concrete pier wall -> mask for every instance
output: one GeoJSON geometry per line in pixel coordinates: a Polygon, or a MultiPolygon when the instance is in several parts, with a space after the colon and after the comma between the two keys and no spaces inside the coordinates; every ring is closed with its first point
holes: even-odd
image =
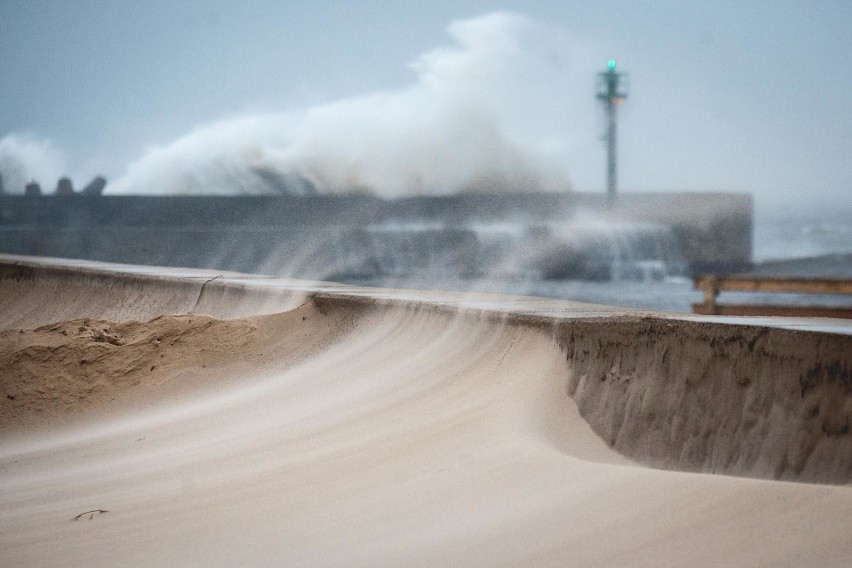
{"type": "Polygon", "coordinates": [[[369,196],[74,196],[0,196],[0,252],[132,263],[274,273],[311,277],[382,276],[414,271],[440,271],[457,276],[477,277],[487,274],[598,279],[608,279],[614,256],[663,255],[662,260],[682,260],[686,274],[702,271],[735,272],[751,265],[752,197],[740,194],[626,194],[609,204],[601,194],[476,194],[384,200],[369,196]],[[620,231],[617,245],[631,250],[616,252],[607,234],[620,231]],[[566,236],[563,226],[580,227],[566,236]],[[497,262],[511,256],[511,262],[497,262]]]}

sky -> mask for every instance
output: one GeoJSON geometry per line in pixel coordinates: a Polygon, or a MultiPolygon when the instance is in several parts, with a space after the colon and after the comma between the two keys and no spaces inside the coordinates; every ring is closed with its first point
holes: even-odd
{"type": "Polygon", "coordinates": [[[501,176],[513,184],[602,192],[606,184],[602,110],[595,96],[596,76],[612,58],[628,76],[628,100],[619,111],[619,186],[622,191],[746,191],[772,203],[826,202],[852,206],[852,67],[843,58],[852,53],[852,3],[845,0],[777,1],[455,1],[244,1],[0,0],[0,152],[31,165],[30,178],[59,171],[74,176],[79,185],[95,174],[107,175],[113,188],[181,188],[191,180],[211,186],[232,184],[248,166],[290,168],[337,189],[350,182],[384,194],[469,188],[501,176]]]}

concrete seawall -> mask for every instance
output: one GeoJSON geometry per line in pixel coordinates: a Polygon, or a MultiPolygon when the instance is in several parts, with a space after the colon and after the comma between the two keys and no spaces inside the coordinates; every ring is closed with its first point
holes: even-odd
{"type": "Polygon", "coordinates": [[[632,254],[640,258],[675,258],[685,263],[686,272],[735,272],[751,266],[752,201],[749,195],[721,194],[627,194],[608,204],[603,196],[590,194],[487,194],[407,198],[388,201],[366,196],[192,196],[0,196],[0,252],[118,262],[299,275],[309,277],[381,276],[440,270],[455,276],[472,277],[504,271],[547,278],[608,279],[612,255],[632,254]],[[634,227],[627,237],[619,233],[617,245],[632,249],[627,253],[612,250],[614,245],[606,241],[613,229],[599,226],[604,221],[611,227],[634,227]],[[567,236],[553,226],[579,222],[584,228],[567,236]],[[495,268],[495,259],[509,256],[513,261],[495,268]]]}

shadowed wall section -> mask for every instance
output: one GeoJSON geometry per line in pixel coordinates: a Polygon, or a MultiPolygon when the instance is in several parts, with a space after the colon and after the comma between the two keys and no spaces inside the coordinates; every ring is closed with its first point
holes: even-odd
{"type": "Polygon", "coordinates": [[[532,193],[528,194],[474,194],[385,200],[368,196],[0,196],[0,252],[129,263],[258,272],[309,278],[336,278],[396,276],[439,272],[460,277],[496,276],[600,280],[617,279],[637,268],[629,263],[656,261],[687,275],[700,271],[735,272],[750,267],[752,246],[752,197],[738,194],[625,194],[612,204],[599,194],[532,193]]]}

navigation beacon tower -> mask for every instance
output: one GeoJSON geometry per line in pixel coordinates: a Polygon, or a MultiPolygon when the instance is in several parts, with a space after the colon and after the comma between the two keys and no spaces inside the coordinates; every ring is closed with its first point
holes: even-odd
{"type": "Polygon", "coordinates": [[[623,90],[622,79],[625,75],[616,71],[616,60],[609,60],[607,70],[598,74],[599,79],[597,98],[603,102],[606,116],[606,132],[603,138],[607,147],[607,195],[610,202],[615,199],[617,190],[616,127],[616,111],[618,106],[624,104],[627,96],[623,90]]]}

